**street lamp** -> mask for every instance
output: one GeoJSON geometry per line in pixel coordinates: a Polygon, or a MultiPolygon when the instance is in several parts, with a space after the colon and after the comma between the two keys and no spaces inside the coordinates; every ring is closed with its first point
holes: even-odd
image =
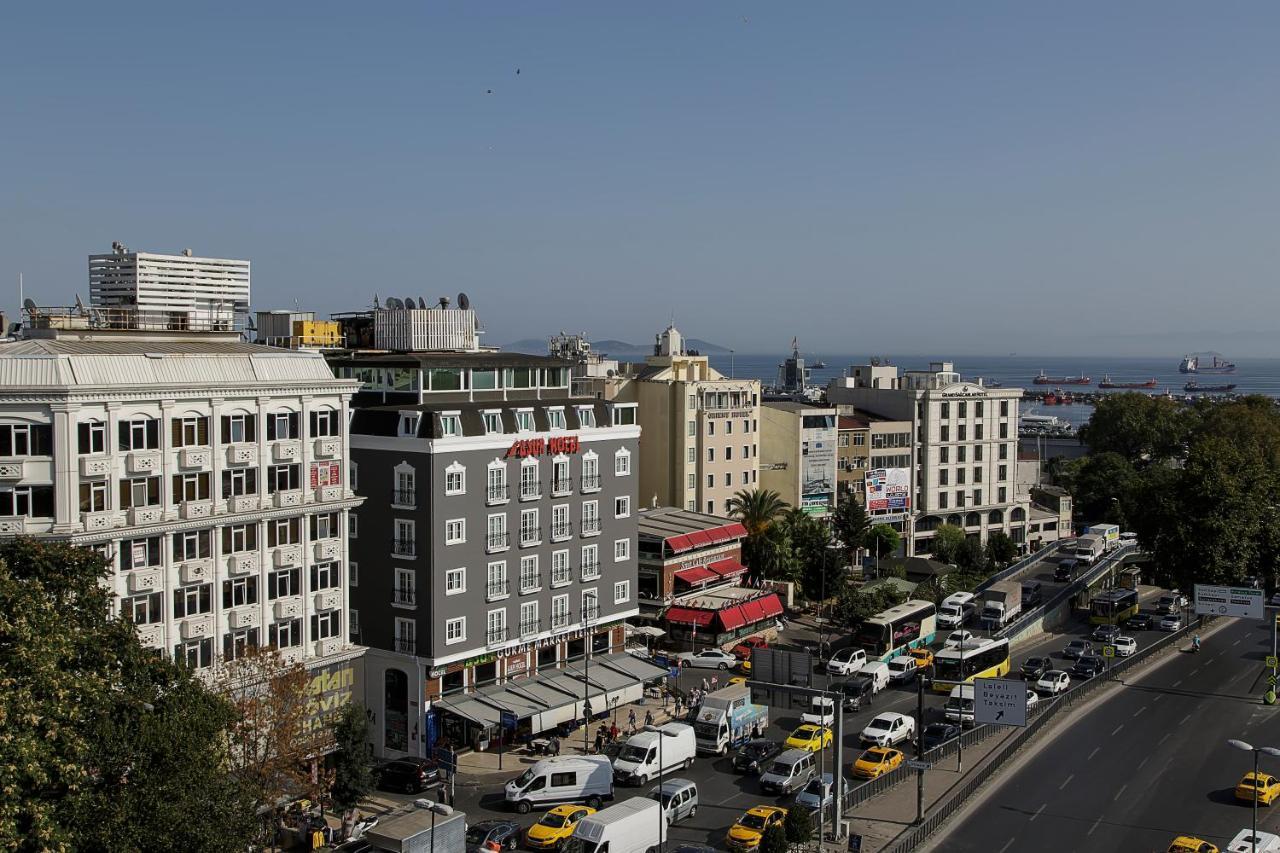
{"type": "Polygon", "coordinates": [[[659,765],[657,779],[658,784],[656,790],[659,807],[659,820],[658,849],[659,853],[663,850],[663,832],[666,827],[666,807],[663,801],[663,781],[662,777],[665,766],[663,758],[663,732],[659,727],[652,725],[645,725],[642,730],[657,734],[659,765]]]}
{"type": "Polygon", "coordinates": [[[435,831],[436,815],[447,816],[452,814],[453,810],[450,806],[424,798],[415,801],[415,806],[428,810],[431,814],[431,825],[430,852],[434,853],[435,845],[435,831]]]}
{"type": "Polygon", "coordinates": [[[1273,747],[1255,747],[1248,743],[1237,739],[1229,739],[1227,742],[1229,746],[1253,754],[1253,776],[1254,786],[1251,833],[1251,845],[1253,853],[1257,853],[1257,833],[1258,795],[1257,786],[1259,753],[1265,753],[1271,756],[1280,758],[1280,749],[1273,747]]]}

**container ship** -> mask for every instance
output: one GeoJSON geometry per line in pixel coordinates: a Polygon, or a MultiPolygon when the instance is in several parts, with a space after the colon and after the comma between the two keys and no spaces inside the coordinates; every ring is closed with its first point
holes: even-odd
{"type": "Polygon", "coordinates": [[[1208,353],[1192,354],[1184,356],[1179,366],[1179,372],[1185,374],[1205,373],[1210,374],[1230,374],[1236,372],[1236,365],[1223,358],[1219,353],[1208,353]]]}
{"type": "Polygon", "coordinates": [[[1083,374],[1077,377],[1049,377],[1042,369],[1038,376],[1033,379],[1034,384],[1041,385],[1087,385],[1091,383],[1091,378],[1083,374]]]}
{"type": "Polygon", "coordinates": [[[1232,391],[1238,386],[1234,383],[1217,385],[1202,385],[1193,380],[1188,382],[1184,386],[1184,391],[1191,393],[1227,393],[1232,391]]]}
{"type": "Polygon", "coordinates": [[[1104,379],[1098,383],[1098,387],[1102,389],[1146,389],[1155,388],[1159,385],[1155,377],[1145,382],[1113,382],[1109,375],[1104,375],[1104,379]]]}

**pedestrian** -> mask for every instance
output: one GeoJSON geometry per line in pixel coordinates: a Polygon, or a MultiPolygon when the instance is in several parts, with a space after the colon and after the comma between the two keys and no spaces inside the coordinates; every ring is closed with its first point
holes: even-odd
{"type": "Polygon", "coordinates": [[[636,729],[636,719],[635,708],[629,709],[628,720],[629,728],[631,733],[635,733],[636,729]]]}
{"type": "Polygon", "coordinates": [[[705,692],[708,690],[710,685],[706,676],[703,676],[701,685],[701,689],[705,692]]]}
{"type": "Polygon", "coordinates": [[[616,723],[616,718],[610,725],[609,736],[611,741],[616,742],[619,736],[620,732],[616,723]]]}
{"type": "Polygon", "coordinates": [[[605,734],[604,726],[602,725],[597,731],[595,739],[595,752],[598,753],[602,752],[605,734]]]}
{"type": "Polygon", "coordinates": [[[710,680],[710,689],[714,691],[718,684],[718,676],[713,675],[710,680]]]}
{"type": "Polygon", "coordinates": [[[559,737],[553,734],[550,740],[549,749],[550,754],[554,757],[559,755],[561,745],[559,737]]]}
{"type": "Polygon", "coordinates": [[[646,710],[644,725],[648,727],[653,725],[654,721],[653,715],[651,710],[646,710]]]}

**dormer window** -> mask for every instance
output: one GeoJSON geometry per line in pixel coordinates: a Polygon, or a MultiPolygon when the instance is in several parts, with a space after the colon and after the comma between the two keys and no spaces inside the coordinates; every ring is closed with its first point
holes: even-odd
{"type": "Polygon", "coordinates": [[[501,434],[503,430],[500,412],[492,411],[482,413],[485,435],[501,434]]]}
{"type": "Polygon", "coordinates": [[[561,408],[547,409],[547,415],[549,428],[562,430],[567,428],[566,423],[565,411],[561,408]]]}
{"type": "Polygon", "coordinates": [[[592,428],[596,426],[593,408],[588,406],[577,407],[578,420],[580,428],[592,428]]]}
{"type": "Polygon", "coordinates": [[[416,437],[417,435],[420,416],[415,413],[401,413],[398,431],[399,437],[416,437]]]}
{"type": "Polygon", "coordinates": [[[525,410],[517,410],[515,413],[517,427],[518,431],[525,432],[530,432],[534,430],[534,419],[532,410],[527,409],[525,410]]]}
{"type": "Polygon", "coordinates": [[[461,421],[459,413],[454,412],[440,414],[441,430],[442,436],[449,437],[459,436],[462,434],[461,425],[461,421]]]}

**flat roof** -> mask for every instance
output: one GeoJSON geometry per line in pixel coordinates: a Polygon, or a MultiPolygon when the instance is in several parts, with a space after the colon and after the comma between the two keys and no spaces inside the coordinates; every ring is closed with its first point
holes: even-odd
{"type": "Polygon", "coordinates": [[[349,366],[368,365],[384,365],[419,366],[425,369],[438,368],[465,368],[490,369],[508,367],[573,367],[573,362],[555,357],[511,352],[410,351],[330,350],[325,352],[325,356],[330,362],[349,366]]]}
{"type": "Polygon", "coordinates": [[[827,405],[827,406],[811,403],[789,400],[764,400],[761,405],[783,411],[798,412],[819,412],[825,414],[836,414],[835,406],[827,405]]]}
{"type": "Polygon", "coordinates": [[[696,531],[713,530],[734,522],[731,518],[723,517],[671,507],[659,507],[639,510],[637,526],[640,535],[648,535],[657,539],[664,539],[671,536],[685,534],[696,531]]]}

